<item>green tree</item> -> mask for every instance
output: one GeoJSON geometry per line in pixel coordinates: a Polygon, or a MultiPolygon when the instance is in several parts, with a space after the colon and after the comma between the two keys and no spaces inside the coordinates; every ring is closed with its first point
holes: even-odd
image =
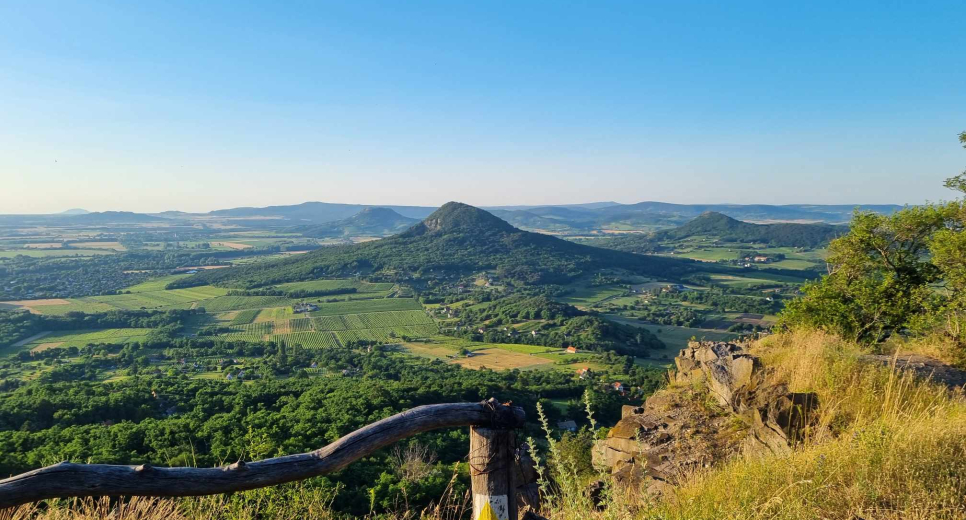
{"type": "MultiPolygon", "coordinates": [[[[966,213],[966,201],[960,199],[954,202],[905,208],[891,215],[881,215],[869,212],[856,212],[849,233],[833,241],[829,247],[828,274],[819,281],[804,285],[803,297],[788,304],[780,322],[786,326],[807,325],[832,332],[852,340],[875,343],[901,331],[939,333],[955,340],[960,349],[966,344],[966,213]]],[[[966,172],[946,181],[945,186],[966,194],[966,172]]],[[[966,148],[966,131],[958,137],[966,148]]]]}

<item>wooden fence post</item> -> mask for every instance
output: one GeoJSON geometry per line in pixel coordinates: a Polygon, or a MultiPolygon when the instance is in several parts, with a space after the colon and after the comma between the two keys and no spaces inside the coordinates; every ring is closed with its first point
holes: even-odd
{"type": "Polygon", "coordinates": [[[472,426],[470,430],[470,448],[469,459],[473,504],[473,520],[518,520],[517,503],[512,475],[515,457],[515,438],[513,430],[472,426]]]}
{"type": "Polygon", "coordinates": [[[491,399],[480,403],[466,403],[426,405],[411,409],[368,425],[344,436],[331,444],[311,452],[249,462],[239,461],[228,466],[212,468],[180,467],[156,467],[146,464],[132,465],[80,464],[64,462],[0,480],[0,509],[52,498],[112,496],[143,496],[164,497],[197,496],[242,491],[310,478],[338,471],[353,462],[404,438],[435,429],[478,425],[489,427],[471,430],[471,463],[480,469],[473,478],[473,489],[497,500],[490,507],[492,514],[484,519],[517,520],[510,473],[514,459],[512,430],[524,426],[525,410],[491,399]],[[498,504],[504,504],[499,515],[492,510],[498,504]]]}

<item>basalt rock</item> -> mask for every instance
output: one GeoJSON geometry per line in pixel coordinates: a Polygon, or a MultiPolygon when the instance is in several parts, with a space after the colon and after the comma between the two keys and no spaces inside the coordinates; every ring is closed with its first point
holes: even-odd
{"type": "Polygon", "coordinates": [[[642,407],[624,406],[621,419],[604,440],[598,442],[594,451],[595,463],[610,467],[615,482],[644,484],[649,493],[659,493],[696,468],[706,467],[740,453],[787,453],[809,425],[809,413],[817,403],[813,394],[791,394],[784,385],[766,383],[765,370],[758,359],[736,344],[693,342],[674,359],[677,370],[672,387],[652,395],[642,407]]]}

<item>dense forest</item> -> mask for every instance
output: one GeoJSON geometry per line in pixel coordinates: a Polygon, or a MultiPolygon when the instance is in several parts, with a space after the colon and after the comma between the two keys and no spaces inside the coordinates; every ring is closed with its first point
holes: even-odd
{"type": "Polygon", "coordinates": [[[581,349],[599,352],[612,352],[623,355],[648,357],[648,351],[662,348],[666,346],[647,330],[618,324],[580,310],[570,305],[559,303],[542,296],[514,295],[480,305],[468,307],[459,312],[461,327],[457,330],[447,330],[448,334],[477,341],[511,343],[560,347],[574,346],[581,349]],[[525,322],[536,323],[536,327],[529,327],[527,333],[521,333],[512,325],[525,322]]]}
{"type": "MultiPolygon", "coordinates": [[[[311,353],[314,364],[331,373],[332,377],[262,380],[256,385],[171,377],[139,377],[112,384],[77,382],[67,383],[34,382],[1,395],[0,409],[0,473],[13,474],[61,460],[111,463],[209,466],[241,459],[251,460],[279,454],[310,451],[360,427],[403,410],[424,404],[481,400],[493,396],[522,405],[535,418],[538,398],[578,398],[589,388],[600,418],[611,422],[620,416],[621,399],[614,393],[602,392],[562,371],[472,371],[439,362],[421,361],[377,349],[368,353],[344,349],[325,349],[311,353]],[[346,368],[353,368],[351,377],[338,375],[346,368]]],[[[424,445],[437,454],[439,463],[401,489],[403,479],[394,466],[392,450],[384,450],[327,478],[311,480],[311,486],[341,487],[334,504],[336,510],[355,515],[384,510],[407,493],[413,505],[424,504],[440,496],[453,471],[444,465],[464,459],[468,440],[465,430],[448,430],[420,435],[408,442],[424,445]]],[[[661,373],[631,366],[625,383],[653,390],[661,381],[661,373]]],[[[546,401],[543,406],[557,419],[561,413],[546,401]]],[[[573,405],[573,418],[580,421],[579,406],[573,405]]],[[[459,484],[468,485],[464,469],[459,484]]]]}

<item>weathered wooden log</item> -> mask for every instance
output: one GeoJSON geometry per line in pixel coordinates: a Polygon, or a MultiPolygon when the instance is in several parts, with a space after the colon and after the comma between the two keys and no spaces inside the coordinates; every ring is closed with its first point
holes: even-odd
{"type": "Polygon", "coordinates": [[[45,499],[98,496],[154,496],[163,497],[208,495],[246,490],[309,478],[334,472],[377,450],[407,437],[434,429],[467,426],[482,426],[496,428],[517,428],[522,426],[525,419],[523,408],[500,405],[494,398],[481,403],[444,404],[420,406],[374,423],[351,433],[324,447],[312,452],[267,459],[248,463],[240,461],[227,466],[214,468],[167,467],[91,464],[61,463],[0,480],[0,509],[45,499]]]}
{"type": "Polygon", "coordinates": [[[469,462],[473,500],[473,519],[478,520],[517,520],[517,504],[513,482],[515,455],[514,433],[511,429],[478,427],[470,428],[470,447],[469,462]]]}

